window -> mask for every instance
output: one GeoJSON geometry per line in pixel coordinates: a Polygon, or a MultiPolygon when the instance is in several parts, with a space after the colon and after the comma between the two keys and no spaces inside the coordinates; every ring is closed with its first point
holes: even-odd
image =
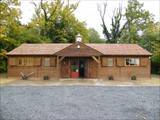
{"type": "Polygon", "coordinates": [[[107,66],[113,66],[113,58],[108,58],[108,62],[107,66]]]}
{"type": "Polygon", "coordinates": [[[50,60],[50,66],[55,67],[56,67],[56,57],[51,57],[50,60]]]}
{"type": "Polygon", "coordinates": [[[23,58],[18,58],[17,65],[20,66],[33,66],[34,62],[33,60],[35,60],[31,57],[21,57],[23,58]]]}
{"type": "Polygon", "coordinates": [[[49,67],[50,65],[50,58],[44,58],[44,65],[45,67],[49,67]]]}
{"type": "Polygon", "coordinates": [[[17,66],[18,65],[19,66],[23,66],[24,65],[24,61],[23,58],[18,58],[17,66]]]}
{"type": "Polygon", "coordinates": [[[139,66],[139,58],[126,58],[125,61],[125,65],[128,66],[139,66]]]}
{"type": "Polygon", "coordinates": [[[113,66],[113,58],[102,57],[102,66],[113,66]]]}
{"type": "Polygon", "coordinates": [[[10,58],[9,59],[9,65],[12,66],[16,66],[16,58],[12,57],[10,58]]]}
{"type": "Polygon", "coordinates": [[[23,58],[25,59],[24,62],[25,66],[33,66],[33,62],[34,62],[32,57],[27,57],[29,58],[23,58]]]}

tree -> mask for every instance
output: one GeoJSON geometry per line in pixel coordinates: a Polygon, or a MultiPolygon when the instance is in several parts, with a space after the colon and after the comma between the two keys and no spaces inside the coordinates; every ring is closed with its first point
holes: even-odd
{"type": "Polygon", "coordinates": [[[126,23],[126,27],[123,33],[121,34],[123,34],[120,42],[131,43],[137,43],[139,44],[140,40],[139,42],[139,37],[138,32],[142,32],[142,34],[145,30],[146,29],[152,24],[153,24],[153,19],[151,14],[147,10],[143,9],[143,4],[140,3],[136,0],[130,0],[128,1],[128,5],[127,7],[124,16],[125,14],[126,23]]]}
{"type": "Polygon", "coordinates": [[[147,28],[144,32],[142,38],[141,36],[141,41],[140,45],[149,51],[153,53],[152,57],[151,59],[153,64],[157,64],[157,65],[159,64],[160,66],[160,23],[157,23],[153,24],[147,28]]]}
{"type": "Polygon", "coordinates": [[[139,43],[139,37],[138,33],[139,31],[143,32],[149,25],[153,23],[153,19],[151,14],[143,8],[143,4],[140,3],[136,0],[129,0],[128,3],[128,5],[126,9],[124,14],[122,14],[121,6],[120,8],[115,9],[112,19],[111,27],[110,32],[108,29],[105,22],[105,15],[106,11],[107,3],[104,3],[104,7],[102,12],[102,10],[99,6],[98,11],[99,11],[102,22],[103,34],[104,34],[106,38],[109,43],[118,43],[116,42],[125,43],[139,43]],[[124,24],[122,24],[122,18],[125,19],[124,22],[124,24]]]}
{"type": "Polygon", "coordinates": [[[38,7],[35,3],[35,11],[36,13],[32,21],[31,25],[35,27],[35,26],[39,28],[42,36],[45,36],[53,42],[74,42],[75,38],[75,37],[79,32],[83,37],[83,38],[87,43],[88,35],[88,31],[85,26],[85,23],[83,22],[79,22],[75,17],[73,13],[76,9],[78,7],[78,3],[74,4],[69,4],[69,0],[67,4],[64,4],[64,2],[60,0],[57,0],[49,2],[45,2],[42,0],[41,0],[40,4],[38,7]]]}
{"type": "Polygon", "coordinates": [[[101,39],[99,34],[94,28],[90,28],[88,33],[89,35],[89,43],[105,43],[105,40],[101,39]]]}
{"type": "Polygon", "coordinates": [[[20,16],[20,12],[18,8],[14,6],[18,6],[19,5],[19,1],[17,0],[1,0],[0,3],[0,12],[1,10],[0,19],[0,50],[0,72],[2,72],[6,71],[7,65],[6,52],[11,50],[15,47],[18,42],[16,39],[16,37],[19,32],[19,21],[18,21],[20,16]]]}
{"type": "Polygon", "coordinates": [[[110,32],[106,25],[105,21],[105,17],[107,5],[107,3],[105,3],[104,2],[103,7],[104,5],[103,10],[99,7],[101,6],[98,6],[98,10],[100,14],[100,17],[102,21],[102,25],[101,25],[103,29],[103,33],[106,39],[107,39],[106,42],[109,43],[116,43],[118,42],[120,37],[121,37],[121,33],[122,33],[126,26],[126,23],[121,26],[122,16],[123,16],[122,13],[122,9],[120,8],[115,9],[113,14],[112,19],[111,27],[110,32]]]}

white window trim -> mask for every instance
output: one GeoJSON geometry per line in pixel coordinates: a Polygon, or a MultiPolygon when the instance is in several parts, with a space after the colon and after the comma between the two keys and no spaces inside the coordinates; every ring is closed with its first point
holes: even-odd
{"type": "Polygon", "coordinates": [[[125,64],[125,66],[135,66],[140,66],[140,58],[125,58],[125,62],[124,60],[125,64]],[[134,59],[134,63],[137,59],[138,60],[137,64],[133,65],[131,65],[129,62],[129,65],[126,64],[126,61],[127,59],[132,60],[134,59]]]}

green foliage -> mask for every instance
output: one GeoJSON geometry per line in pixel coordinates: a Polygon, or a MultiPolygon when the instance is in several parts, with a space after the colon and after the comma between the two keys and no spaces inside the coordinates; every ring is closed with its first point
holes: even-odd
{"type": "Polygon", "coordinates": [[[19,24],[18,20],[20,15],[20,11],[15,7],[12,6],[18,6],[19,4],[18,0],[1,0],[0,3],[0,12],[1,10],[0,19],[0,72],[5,72],[7,69],[7,61],[6,52],[11,50],[15,47],[17,42],[16,39],[15,39],[19,31],[19,24]]]}
{"type": "Polygon", "coordinates": [[[72,65],[71,68],[73,72],[77,72],[78,68],[78,66],[76,65],[72,65]]]}
{"type": "Polygon", "coordinates": [[[51,41],[46,38],[40,35],[40,32],[38,28],[33,28],[27,25],[24,26],[21,26],[21,31],[18,37],[17,36],[17,40],[20,40],[21,43],[40,43],[45,42],[49,42],[51,41]]]}
{"type": "Polygon", "coordinates": [[[140,3],[136,0],[129,0],[128,3],[128,5],[125,12],[126,24],[124,31],[122,34],[122,38],[121,36],[120,41],[122,43],[135,43],[139,44],[140,43],[139,39],[140,41],[140,37],[138,33],[139,32],[144,32],[152,23],[153,25],[153,20],[152,16],[147,10],[143,9],[143,4],[140,3]]]}
{"type": "Polygon", "coordinates": [[[36,13],[33,17],[31,21],[28,25],[21,25],[20,20],[19,22],[21,13],[19,8],[20,2],[19,4],[19,0],[1,0],[0,3],[0,12],[1,10],[0,19],[0,68],[0,72],[5,72],[7,69],[6,64],[7,66],[7,58],[6,53],[11,50],[20,45],[23,43],[33,43],[64,42],[74,42],[75,38],[75,36],[79,33],[83,36],[84,42],[88,42],[88,31],[84,22],[79,22],[76,18],[73,13],[76,9],[78,7],[78,3],[74,4],[69,4],[69,0],[67,5],[61,0],[53,0],[49,1],[41,0],[39,5],[34,4],[35,6],[35,13],[36,13]]]}
{"type": "Polygon", "coordinates": [[[79,32],[83,37],[84,42],[88,42],[88,31],[85,26],[85,23],[81,22],[78,21],[75,17],[73,13],[76,9],[78,7],[78,3],[76,4],[63,4],[65,3],[60,0],[57,0],[48,2],[44,2],[44,0],[41,0],[41,2],[39,6],[38,7],[35,3],[35,9],[36,13],[33,19],[32,20],[31,24],[33,27],[37,27],[40,31],[40,35],[44,37],[44,36],[51,40],[51,41],[55,43],[68,42],[74,42],[75,38],[75,37],[79,32]]]}
{"type": "MultiPolygon", "coordinates": [[[[7,58],[6,53],[11,50],[23,43],[44,43],[48,42],[61,43],[68,43],[74,42],[76,34],[80,33],[83,37],[83,41],[93,43],[102,43],[105,41],[108,43],[136,43],[140,45],[144,48],[153,53],[153,55],[151,58],[153,65],[160,65],[160,23],[154,23],[152,16],[148,11],[143,8],[143,4],[139,3],[138,0],[129,0],[128,5],[124,14],[122,14],[121,8],[116,9],[113,14],[111,26],[111,29],[108,29],[105,23],[104,17],[105,13],[106,5],[104,5],[104,13],[99,10],[102,21],[103,32],[107,40],[102,40],[99,35],[97,31],[93,29],[87,29],[85,22],[78,21],[73,12],[77,9],[79,3],[73,4],[69,4],[69,0],[65,3],[61,0],[51,0],[49,1],[41,0],[39,5],[35,4],[35,14],[32,18],[31,22],[27,25],[23,25],[19,22],[21,15],[20,9],[19,11],[20,0],[0,0],[0,72],[3,72],[7,70],[7,58]],[[123,16],[126,20],[124,24],[121,23],[123,16]],[[141,31],[142,34],[137,34],[141,31]]],[[[156,68],[156,72],[158,71],[156,68]]]]}
{"type": "Polygon", "coordinates": [[[121,8],[117,8],[119,9],[115,10],[115,13],[112,18],[111,30],[109,31],[105,23],[104,17],[106,10],[106,8],[107,4],[104,4],[104,10],[99,10],[101,19],[102,19],[102,24],[103,32],[107,40],[105,41],[108,43],[134,43],[138,44],[153,54],[151,58],[152,64],[154,64],[155,69],[158,71],[156,68],[158,68],[160,64],[160,23],[154,23],[154,21],[152,15],[148,11],[143,8],[143,4],[139,3],[139,1],[137,0],[129,0],[128,3],[127,7],[123,16],[125,18],[125,22],[123,25],[121,21],[122,17],[122,13],[121,8]]]}
{"type": "Polygon", "coordinates": [[[94,28],[90,28],[88,33],[89,35],[88,34],[89,38],[89,42],[92,43],[105,43],[105,40],[101,39],[99,34],[94,28]]]}

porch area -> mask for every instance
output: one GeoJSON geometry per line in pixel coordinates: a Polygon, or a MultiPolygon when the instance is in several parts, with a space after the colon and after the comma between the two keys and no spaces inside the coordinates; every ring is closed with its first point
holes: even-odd
{"type": "Polygon", "coordinates": [[[93,57],[63,57],[63,59],[60,59],[59,64],[60,79],[61,78],[65,79],[66,78],[77,79],[79,78],[84,79],[88,78],[86,79],[97,79],[98,77],[98,69],[100,65],[100,58],[92,56],[93,57]]]}
{"type": "Polygon", "coordinates": [[[98,51],[88,46],[83,43],[79,42],[77,42],[61,50],[54,54],[57,56],[57,68],[59,72],[59,78],[95,78],[99,78],[99,70],[98,70],[100,66],[100,56],[103,54],[98,51]]]}

